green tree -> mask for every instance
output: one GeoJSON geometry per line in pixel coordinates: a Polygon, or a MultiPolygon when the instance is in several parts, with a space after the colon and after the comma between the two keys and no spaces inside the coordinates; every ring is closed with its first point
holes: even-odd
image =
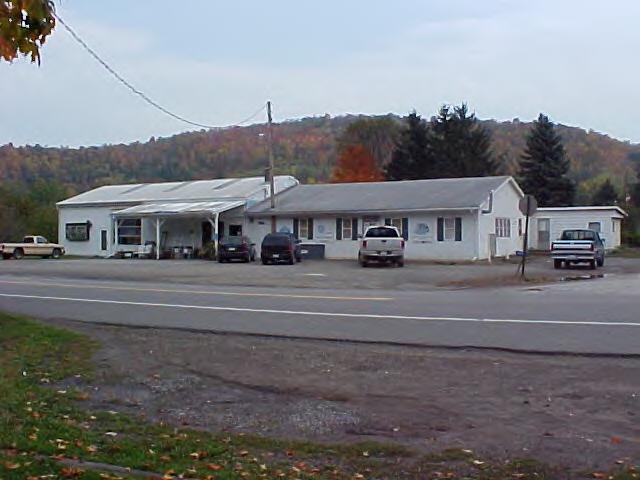
{"type": "Polygon", "coordinates": [[[574,200],[575,190],[575,184],[567,175],[570,165],[569,160],[565,152],[561,137],[555,132],[553,123],[549,121],[548,117],[541,113],[533,125],[527,136],[525,149],[521,158],[518,176],[518,181],[524,192],[533,195],[541,207],[550,206],[571,206],[574,200]]]}
{"type": "Polygon", "coordinates": [[[462,103],[459,107],[442,106],[437,116],[433,117],[430,122],[432,149],[437,162],[437,176],[445,178],[472,177],[495,175],[498,167],[492,157],[491,146],[491,134],[479,122],[474,114],[469,115],[467,104],[462,103]]]}
{"type": "Polygon", "coordinates": [[[21,54],[30,57],[32,62],[40,63],[40,49],[55,26],[54,5],[51,0],[0,0],[0,58],[10,62],[21,54]]]}
{"type": "Polygon", "coordinates": [[[430,138],[431,134],[426,121],[424,120],[414,111],[406,118],[406,126],[400,133],[398,143],[392,155],[391,161],[385,166],[385,173],[387,180],[408,180],[430,178],[434,177],[436,171],[434,158],[432,154],[430,143],[430,138]]]}
{"type": "Polygon", "coordinates": [[[593,196],[591,200],[592,205],[614,205],[618,203],[619,199],[619,195],[614,186],[608,177],[600,186],[593,196]]]}

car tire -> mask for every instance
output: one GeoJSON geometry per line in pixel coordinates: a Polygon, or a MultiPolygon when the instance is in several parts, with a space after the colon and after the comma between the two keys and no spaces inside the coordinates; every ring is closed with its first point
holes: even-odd
{"type": "Polygon", "coordinates": [[[597,267],[597,260],[594,259],[589,262],[590,266],[590,269],[595,270],[597,267]]]}
{"type": "Polygon", "coordinates": [[[18,248],[14,250],[13,254],[13,258],[17,260],[19,260],[23,258],[24,256],[24,252],[22,249],[18,248]]]}
{"type": "Polygon", "coordinates": [[[562,260],[556,259],[555,258],[553,262],[554,268],[555,269],[560,269],[562,266],[562,260]]]}
{"type": "Polygon", "coordinates": [[[597,266],[599,267],[603,267],[604,265],[605,260],[604,255],[601,259],[597,260],[597,266]]]}
{"type": "Polygon", "coordinates": [[[288,264],[290,265],[294,265],[295,261],[295,260],[293,256],[288,260],[288,264]]]}
{"type": "Polygon", "coordinates": [[[60,249],[56,248],[54,248],[52,252],[51,258],[55,259],[59,259],[61,255],[61,253],[60,249]]]}
{"type": "Polygon", "coordinates": [[[261,258],[261,261],[263,265],[267,265],[268,261],[266,258],[261,258]]]}

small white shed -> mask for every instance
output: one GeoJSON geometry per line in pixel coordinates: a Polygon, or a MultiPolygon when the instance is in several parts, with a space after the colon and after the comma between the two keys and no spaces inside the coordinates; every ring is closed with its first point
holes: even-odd
{"type": "Polygon", "coordinates": [[[598,231],[605,242],[605,247],[609,249],[620,248],[622,223],[627,214],[623,209],[617,206],[577,206],[575,207],[546,207],[538,208],[535,214],[531,219],[529,245],[531,249],[544,250],[549,250],[553,240],[559,238],[562,231],[566,229],[592,229],[598,231]]]}

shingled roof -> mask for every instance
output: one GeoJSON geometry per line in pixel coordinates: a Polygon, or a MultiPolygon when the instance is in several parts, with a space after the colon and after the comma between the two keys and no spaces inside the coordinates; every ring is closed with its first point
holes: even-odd
{"type": "Polygon", "coordinates": [[[272,209],[268,201],[262,202],[248,209],[247,214],[257,216],[279,214],[341,213],[366,212],[398,212],[444,210],[478,209],[487,201],[491,191],[495,191],[504,184],[511,182],[516,190],[522,192],[511,176],[495,176],[493,177],[480,177],[353,183],[317,184],[299,185],[279,194],[276,199],[276,206],[272,209]]]}

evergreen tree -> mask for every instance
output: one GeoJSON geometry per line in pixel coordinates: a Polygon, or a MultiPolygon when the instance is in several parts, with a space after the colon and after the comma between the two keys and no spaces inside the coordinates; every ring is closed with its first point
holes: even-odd
{"type": "Polygon", "coordinates": [[[450,178],[487,176],[496,174],[497,166],[492,157],[491,146],[491,135],[478,121],[474,114],[469,115],[467,105],[463,104],[452,108],[448,106],[442,106],[437,116],[433,117],[430,123],[430,127],[433,133],[432,142],[433,149],[437,162],[437,176],[450,178]]]}
{"type": "Polygon", "coordinates": [[[601,185],[598,189],[594,194],[591,201],[592,205],[613,205],[617,204],[619,199],[618,194],[614,186],[608,177],[601,185]]]}
{"type": "Polygon", "coordinates": [[[430,143],[430,132],[427,123],[414,111],[407,118],[407,124],[405,129],[401,131],[396,148],[393,153],[390,161],[385,168],[385,173],[387,180],[409,180],[429,178],[435,178],[435,164],[430,143]]]}
{"type": "Polygon", "coordinates": [[[525,193],[533,195],[541,207],[550,206],[571,206],[574,200],[575,190],[575,184],[567,175],[570,165],[569,160],[565,152],[561,137],[555,132],[553,123],[549,121],[548,117],[541,113],[528,134],[526,141],[526,147],[521,159],[518,177],[518,182],[525,193]]]}

